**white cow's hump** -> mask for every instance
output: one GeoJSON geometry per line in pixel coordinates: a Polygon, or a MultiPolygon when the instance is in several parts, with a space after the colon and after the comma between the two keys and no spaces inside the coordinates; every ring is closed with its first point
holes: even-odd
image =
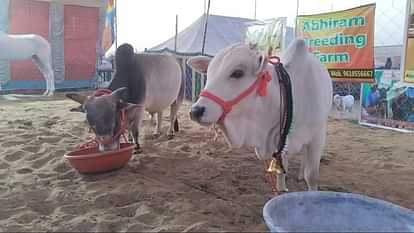
{"type": "Polygon", "coordinates": [[[328,72],[324,66],[315,56],[308,51],[303,40],[299,39],[294,41],[289,47],[284,54],[285,56],[283,61],[287,64],[286,68],[291,76],[294,100],[294,124],[289,147],[291,152],[298,152],[303,145],[308,143],[317,135],[321,133],[321,129],[325,127],[332,103],[332,82],[328,72]]]}

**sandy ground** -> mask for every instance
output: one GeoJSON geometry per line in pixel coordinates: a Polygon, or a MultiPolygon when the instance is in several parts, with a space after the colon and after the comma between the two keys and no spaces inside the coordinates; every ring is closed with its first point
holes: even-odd
{"type": "MultiPolygon", "coordinates": [[[[189,103],[182,107],[180,113],[181,130],[173,140],[167,140],[166,136],[156,139],[151,138],[152,129],[147,119],[143,131],[143,154],[135,155],[126,167],[110,173],[98,175],[79,175],[62,156],[84,141],[89,134],[82,114],[68,112],[76,104],[58,94],[55,98],[0,97],[0,231],[266,231],[262,216],[262,207],[271,196],[271,188],[265,181],[263,174],[263,164],[256,159],[251,149],[229,150],[222,137],[216,142],[212,142],[213,132],[191,122],[187,114],[189,103]]],[[[361,193],[414,209],[414,135],[362,127],[348,120],[332,117],[329,122],[328,142],[321,168],[321,190],[328,190],[361,193]]],[[[297,158],[293,157],[290,164],[288,186],[292,192],[305,190],[305,184],[296,181],[299,164],[297,158]]],[[[164,133],[168,126],[165,117],[164,133]]]]}

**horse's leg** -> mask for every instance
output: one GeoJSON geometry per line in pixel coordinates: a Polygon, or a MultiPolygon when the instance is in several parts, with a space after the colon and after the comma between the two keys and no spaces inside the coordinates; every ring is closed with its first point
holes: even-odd
{"type": "Polygon", "coordinates": [[[52,66],[52,62],[50,49],[47,56],[41,57],[42,61],[45,65],[44,65],[46,69],[47,75],[47,79],[49,83],[48,90],[48,95],[51,96],[54,94],[55,90],[54,72],[52,66]]]}
{"type": "Polygon", "coordinates": [[[50,96],[54,94],[55,89],[54,80],[54,75],[52,67],[50,63],[51,61],[48,55],[37,54],[32,57],[33,62],[37,65],[38,69],[40,70],[44,77],[46,82],[46,91],[42,94],[45,95],[50,96]]]}
{"type": "Polygon", "coordinates": [[[51,66],[52,65],[46,65],[48,66],[47,71],[48,69],[48,75],[49,87],[49,91],[48,95],[50,96],[54,95],[55,89],[54,72],[51,66]]]}
{"type": "Polygon", "coordinates": [[[49,93],[50,83],[48,77],[47,71],[45,66],[42,62],[38,55],[33,55],[32,58],[33,63],[36,65],[42,74],[45,80],[46,85],[46,89],[43,95],[47,96],[49,93]]]}
{"type": "Polygon", "coordinates": [[[177,115],[181,102],[177,100],[170,106],[170,125],[169,130],[167,135],[169,139],[172,139],[174,137],[174,133],[179,131],[179,128],[177,115]]]}

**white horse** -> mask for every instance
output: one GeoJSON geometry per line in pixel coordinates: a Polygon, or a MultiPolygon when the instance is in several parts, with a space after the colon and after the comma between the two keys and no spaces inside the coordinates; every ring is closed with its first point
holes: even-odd
{"type": "Polygon", "coordinates": [[[46,90],[44,93],[44,95],[50,96],[54,94],[55,88],[54,77],[54,73],[52,68],[51,47],[48,41],[39,35],[31,34],[14,35],[5,33],[0,31],[0,60],[12,60],[10,61],[22,60],[32,58],[32,60],[37,66],[43,75],[46,81],[46,90]]]}

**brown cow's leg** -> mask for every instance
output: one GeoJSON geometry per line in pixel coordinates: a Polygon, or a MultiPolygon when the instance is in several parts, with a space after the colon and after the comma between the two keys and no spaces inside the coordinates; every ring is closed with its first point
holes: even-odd
{"type": "Polygon", "coordinates": [[[139,132],[138,127],[134,127],[132,134],[136,146],[135,147],[135,153],[141,153],[142,151],[142,150],[139,143],[139,132]]]}

